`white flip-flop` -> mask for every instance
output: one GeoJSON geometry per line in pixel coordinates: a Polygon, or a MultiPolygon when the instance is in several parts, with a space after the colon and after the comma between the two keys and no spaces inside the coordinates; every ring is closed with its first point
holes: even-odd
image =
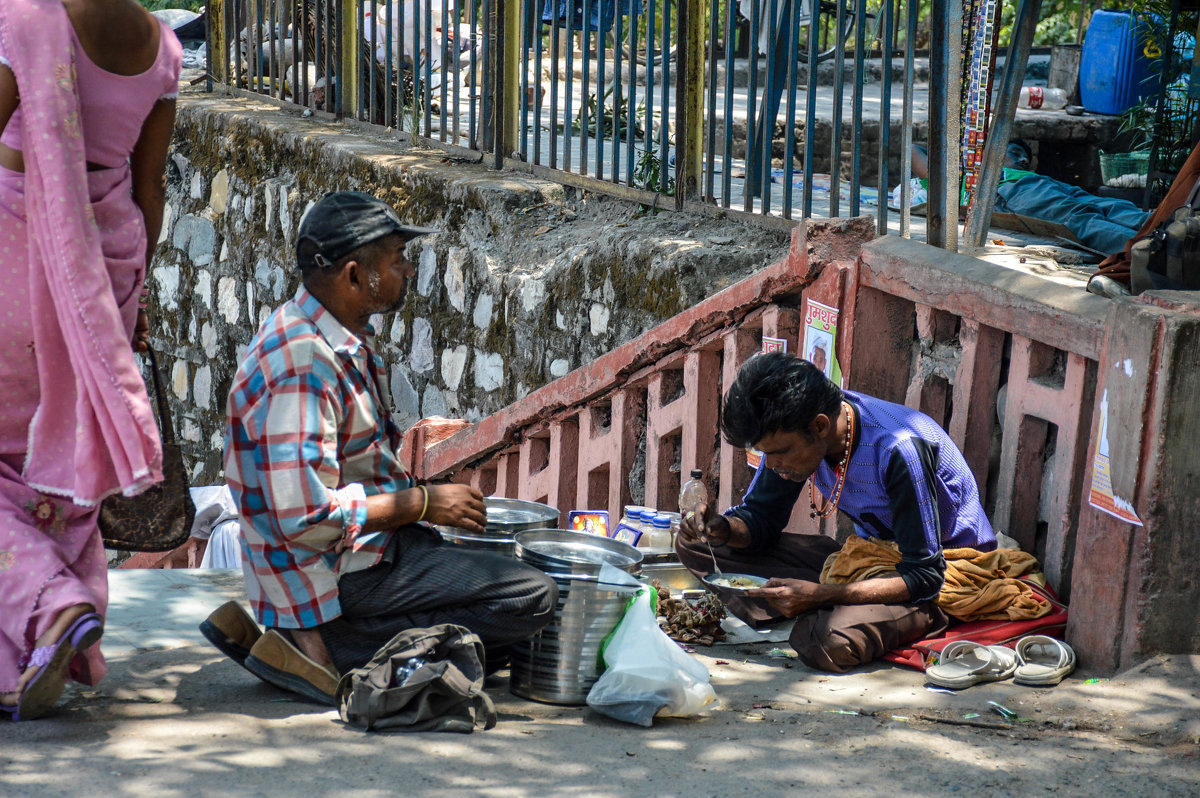
{"type": "Polygon", "coordinates": [[[936,685],[953,689],[961,689],[983,682],[996,681],[1010,677],[1017,668],[1017,657],[1013,650],[1003,646],[995,645],[989,646],[965,640],[953,642],[942,651],[938,664],[930,666],[925,671],[927,680],[936,685]]]}
{"type": "Polygon", "coordinates": [[[1044,635],[1032,635],[1020,639],[1015,647],[1018,664],[1014,674],[1014,682],[1025,685],[1038,686],[1051,686],[1056,685],[1075,669],[1076,659],[1073,649],[1064,642],[1044,635]]]}

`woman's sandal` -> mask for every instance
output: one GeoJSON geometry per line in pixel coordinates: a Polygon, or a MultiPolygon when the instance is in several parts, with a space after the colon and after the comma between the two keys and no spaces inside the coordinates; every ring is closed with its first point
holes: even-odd
{"type": "Polygon", "coordinates": [[[39,667],[39,672],[22,688],[17,706],[2,708],[10,713],[14,721],[29,720],[42,716],[55,705],[63,691],[69,666],[75,655],[94,645],[100,638],[103,632],[103,619],[98,613],[92,612],[79,616],[57,641],[49,645],[36,648],[29,656],[25,669],[39,667]]]}
{"type": "Polygon", "coordinates": [[[997,645],[988,646],[964,640],[951,643],[941,653],[938,664],[929,666],[925,671],[927,680],[933,684],[953,689],[961,689],[983,682],[1005,679],[1013,674],[1017,666],[1017,657],[1012,649],[997,645]]]}
{"type": "Polygon", "coordinates": [[[1064,642],[1044,635],[1031,635],[1017,641],[1016,650],[1018,664],[1014,676],[1014,683],[1033,686],[1051,686],[1059,684],[1075,668],[1076,658],[1073,649],[1064,642]]]}

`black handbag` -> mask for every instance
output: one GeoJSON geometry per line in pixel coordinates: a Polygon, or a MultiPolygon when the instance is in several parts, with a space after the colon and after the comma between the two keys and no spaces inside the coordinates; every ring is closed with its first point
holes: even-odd
{"type": "Polygon", "coordinates": [[[189,539],[196,510],[190,495],[187,473],[184,468],[180,446],[176,441],[173,422],[155,355],[151,348],[146,353],[150,364],[163,452],[163,480],[136,496],[113,495],[102,501],[98,521],[105,547],[125,551],[163,552],[177,548],[189,539]]]}

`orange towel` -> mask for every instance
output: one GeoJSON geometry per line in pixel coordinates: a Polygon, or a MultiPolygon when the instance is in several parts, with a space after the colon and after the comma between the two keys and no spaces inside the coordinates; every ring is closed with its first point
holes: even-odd
{"type": "MultiPolygon", "coordinates": [[[[937,599],[938,605],[948,614],[962,621],[987,620],[1026,620],[1045,616],[1053,610],[1053,605],[1039,598],[1029,583],[1018,578],[1024,576],[1039,585],[1045,585],[1045,579],[1034,556],[1016,549],[999,549],[986,553],[968,547],[943,550],[946,561],[945,581],[937,599]]],[[[820,579],[821,583],[847,583],[895,573],[901,557],[894,542],[867,540],[856,535],[850,537],[839,551],[830,556],[824,565],[820,579]]]]}

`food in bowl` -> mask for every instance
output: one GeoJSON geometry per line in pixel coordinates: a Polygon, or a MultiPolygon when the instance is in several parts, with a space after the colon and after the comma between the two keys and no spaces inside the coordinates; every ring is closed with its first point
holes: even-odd
{"type": "Polygon", "coordinates": [[[710,586],[736,591],[742,591],[763,586],[769,580],[763,577],[744,574],[710,574],[703,580],[710,586]]]}

